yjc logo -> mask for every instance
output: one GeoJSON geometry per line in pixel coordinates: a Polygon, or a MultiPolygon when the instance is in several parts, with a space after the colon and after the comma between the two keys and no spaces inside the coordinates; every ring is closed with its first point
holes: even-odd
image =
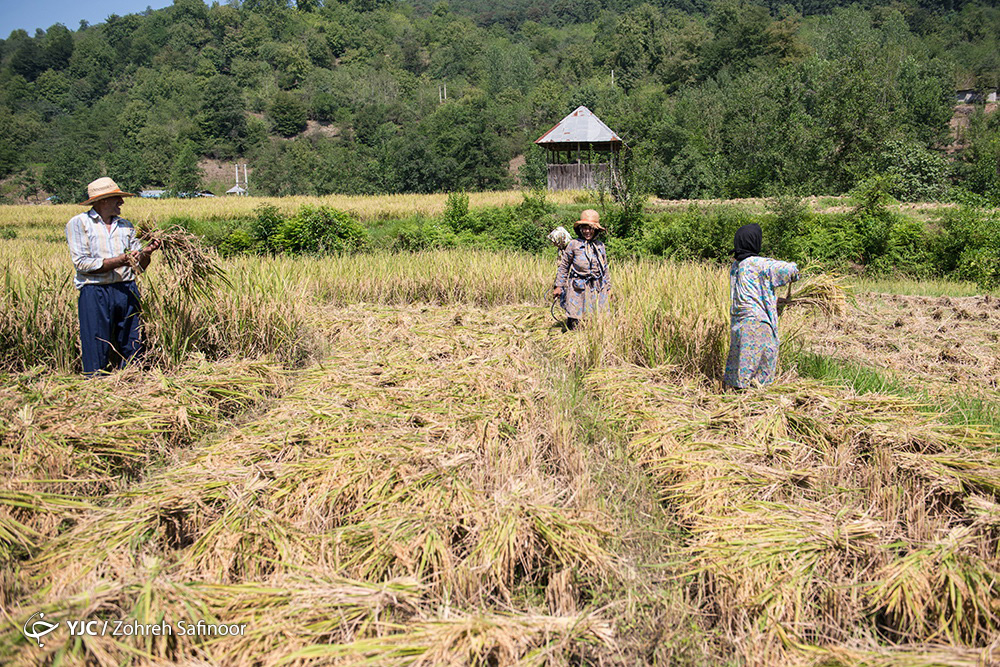
{"type": "Polygon", "coordinates": [[[42,612],[35,612],[26,622],[23,627],[23,633],[27,638],[36,640],[39,647],[44,647],[44,643],[40,639],[57,628],[59,623],[51,623],[47,621],[39,620],[32,623],[32,620],[38,615],[39,619],[44,619],[45,614],[42,612]]]}

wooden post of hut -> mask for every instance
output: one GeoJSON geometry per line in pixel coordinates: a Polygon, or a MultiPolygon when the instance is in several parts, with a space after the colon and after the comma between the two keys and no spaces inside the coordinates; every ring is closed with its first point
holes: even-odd
{"type": "Polygon", "coordinates": [[[596,189],[601,182],[613,188],[620,181],[617,169],[618,155],[624,144],[620,137],[585,106],[580,106],[534,142],[547,150],[548,190],[596,189]]]}

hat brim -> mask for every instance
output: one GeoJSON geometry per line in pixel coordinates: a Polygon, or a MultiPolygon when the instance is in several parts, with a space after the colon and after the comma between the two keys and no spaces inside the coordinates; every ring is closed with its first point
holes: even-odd
{"type": "Polygon", "coordinates": [[[574,230],[578,230],[581,226],[587,226],[591,227],[597,231],[606,231],[606,229],[597,222],[581,220],[574,223],[574,230]]]}
{"type": "Polygon", "coordinates": [[[136,196],[135,194],[117,190],[98,195],[80,203],[79,206],[86,206],[101,200],[113,197],[132,197],[136,196]]]}

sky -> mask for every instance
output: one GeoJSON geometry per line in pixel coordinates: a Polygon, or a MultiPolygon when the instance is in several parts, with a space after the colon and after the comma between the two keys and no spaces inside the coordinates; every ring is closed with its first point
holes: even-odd
{"type": "Polygon", "coordinates": [[[71,30],[78,30],[81,19],[86,19],[90,24],[103,23],[110,14],[124,15],[131,13],[141,13],[149,6],[156,10],[173,4],[171,0],[0,0],[0,38],[6,39],[14,29],[23,29],[33,37],[36,28],[46,29],[56,23],[61,23],[71,30]]]}

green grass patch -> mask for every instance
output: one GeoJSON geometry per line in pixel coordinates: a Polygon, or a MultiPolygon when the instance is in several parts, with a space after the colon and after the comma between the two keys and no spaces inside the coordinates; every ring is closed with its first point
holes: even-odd
{"type": "Polygon", "coordinates": [[[969,426],[986,426],[1000,434],[1000,404],[985,398],[956,393],[944,399],[940,396],[934,396],[926,391],[906,384],[890,372],[814,353],[803,352],[797,355],[795,362],[801,376],[848,387],[860,394],[877,393],[891,394],[917,400],[944,413],[950,423],[969,426]]]}

